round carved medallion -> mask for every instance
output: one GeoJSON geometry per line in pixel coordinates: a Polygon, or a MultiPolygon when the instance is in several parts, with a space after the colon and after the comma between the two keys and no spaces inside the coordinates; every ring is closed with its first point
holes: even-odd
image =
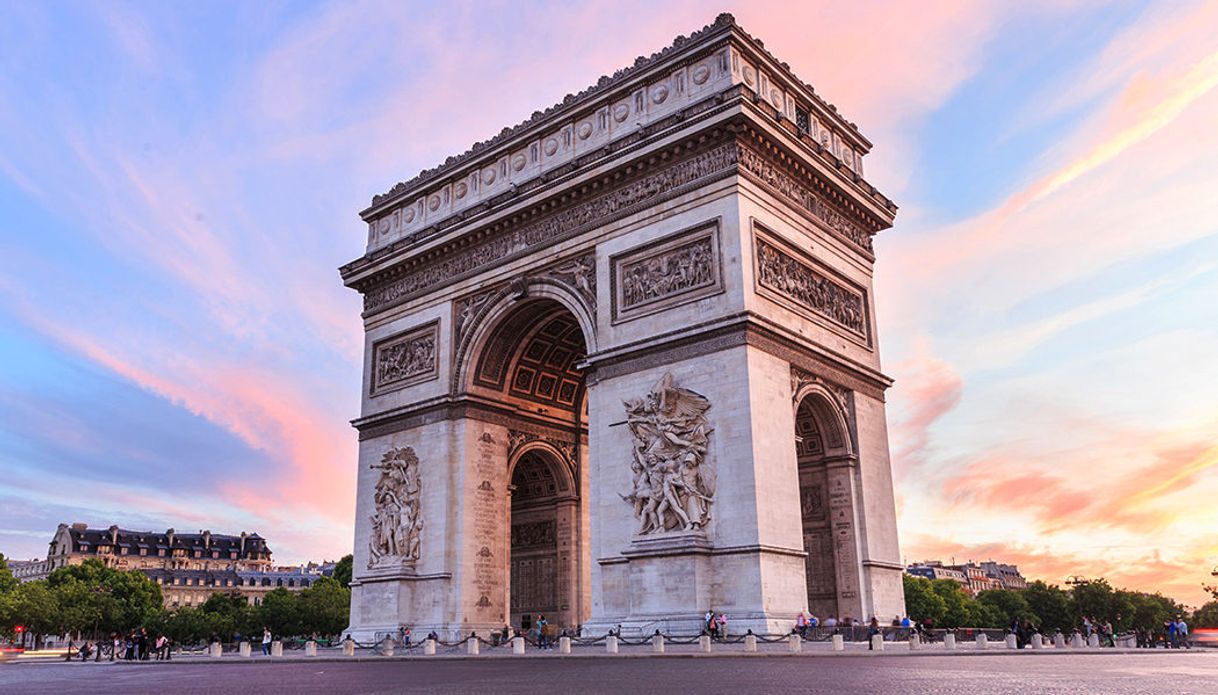
{"type": "Polygon", "coordinates": [[[653,89],[651,95],[653,103],[658,105],[664,102],[667,98],[669,94],[669,88],[665,85],[660,85],[653,89]]]}
{"type": "Polygon", "coordinates": [[[433,212],[438,210],[441,204],[441,200],[438,195],[434,195],[429,198],[428,203],[429,210],[433,211],[433,212]]]}
{"type": "Polygon", "coordinates": [[[750,87],[754,85],[756,81],[756,74],[754,69],[750,66],[745,66],[743,70],[743,78],[745,83],[750,87]]]}
{"type": "Polygon", "coordinates": [[[468,185],[464,182],[458,182],[455,187],[454,191],[456,198],[463,199],[466,195],[468,191],[468,185]]]}
{"type": "Polygon", "coordinates": [[[555,138],[551,138],[546,140],[543,146],[544,153],[548,156],[554,155],[558,149],[558,143],[555,138]]]}
{"type": "Polygon", "coordinates": [[[583,122],[578,127],[576,132],[580,140],[585,140],[589,138],[594,128],[590,122],[583,122]]]}
{"type": "Polygon", "coordinates": [[[413,222],[416,213],[412,205],[403,209],[403,219],[406,224],[413,222]]]}
{"type": "Polygon", "coordinates": [[[481,175],[483,183],[488,185],[493,183],[495,181],[496,175],[495,171],[493,167],[488,167],[482,171],[481,175]]]}
{"type": "Polygon", "coordinates": [[[620,123],[625,121],[629,115],[629,106],[625,104],[619,104],[613,108],[613,117],[616,122],[620,123]]]}
{"type": "Polygon", "coordinates": [[[695,84],[702,85],[708,81],[710,74],[710,70],[708,66],[704,65],[700,65],[695,67],[692,73],[692,79],[695,84]]]}
{"type": "Polygon", "coordinates": [[[525,167],[526,161],[524,154],[517,154],[513,156],[511,161],[513,170],[519,172],[525,167]]]}

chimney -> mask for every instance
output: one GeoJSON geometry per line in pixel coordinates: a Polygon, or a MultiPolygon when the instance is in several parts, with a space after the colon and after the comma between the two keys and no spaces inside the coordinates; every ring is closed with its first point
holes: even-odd
{"type": "Polygon", "coordinates": [[[167,544],[171,550],[173,546],[175,538],[175,531],[173,528],[169,528],[166,533],[167,539],[167,544]]]}
{"type": "Polygon", "coordinates": [[[119,527],[116,525],[111,525],[108,530],[110,534],[112,545],[117,545],[119,527]]]}
{"type": "Polygon", "coordinates": [[[245,557],[245,546],[247,537],[247,533],[243,530],[240,534],[240,548],[239,557],[245,557]]]}
{"type": "Polygon", "coordinates": [[[74,522],[71,526],[72,529],[78,531],[85,531],[87,528],[87,524],[80,522],[74,522]]]}
{"type": "Polygon", "coordinates": [[[210,530],[204,530],[202,533],[204,548],[209,550],[210,546],[211,534],[210,530]]]}

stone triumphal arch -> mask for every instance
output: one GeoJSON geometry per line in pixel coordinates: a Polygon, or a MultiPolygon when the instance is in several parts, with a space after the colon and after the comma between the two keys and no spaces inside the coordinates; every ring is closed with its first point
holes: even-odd
{"type": "Polygon", "coordinates": [[[701,614],[711,608],[729,615],[734,630],[784,631],[801,611],[865,619],[904,613],[884,406],[889,379],[880,372],[872,293],[873,235],[891,225],[897,207],[865,180],[863,160],[871,145],[855,127],[724,14],[712,24],[522,123],[373,199],[361,215],[368,225],[367,253],[341,269],[343,281],[363,294],[366,342],[360,441],[351,634],[362,641],[404,626],[451,635],[531,624],[541,613],[552,623],[600,634],[607,629],[697,631],[701,614]]]}

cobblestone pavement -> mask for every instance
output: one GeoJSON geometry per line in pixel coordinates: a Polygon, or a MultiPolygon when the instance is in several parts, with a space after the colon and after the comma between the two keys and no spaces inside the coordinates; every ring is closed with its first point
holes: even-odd
{"type": "Polygon", "coordinates": [[[1161,693],[1211,695],[1218,693],[1218,653],[1011,653],[920,655],[905,653],[816,658],[747,655],[592,658],[488,658],[464,660],[416,658],[372,661],[288,660],[223,660],[204,662],[67,664],[61,662],[0,664],[0,692],[27,693],[247,693],[496,693],[662,693],[666,695],[689,692],[742,694],[779,692],[840,693],[861,692],[990,694],[994,693],[1105,694],[1161,693]]]}

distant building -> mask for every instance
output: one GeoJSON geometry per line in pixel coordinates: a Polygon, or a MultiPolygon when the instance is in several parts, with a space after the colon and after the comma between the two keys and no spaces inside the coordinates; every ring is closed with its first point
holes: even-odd
{"type": "Polygon", "coordinates": [[[41,559],[23,560],[17,560],[7,559],[6,563],[15,578],[20,581],[28,581],[46,576],[46,561],[41,559]]]}
{"type": "Polygon", "coordinates": [[[1004,589],[1021,590],[1027,588],[1027,583],[1015,565],[1006,564],[989,561],[978,564],[971,562],[960,564],[946,565],[940,561],[927,561],[907,567],[906,572],[912,575],[933,579],[950,579],[956,581],[974,597],[982,591],[993,589],[1004,589]]]}
{"type": "Polygon", "coordinates": [[[265,594],[277,588],[300,590],[311,586],[319,577],[332,575],[334,563],[317,564],[311,563],[297,567],[277,567],[272,564],[271,552],[265,540],[257,534],[242,532],[238,535],[214,534],[208,530],[192,533],[179,533],[172,529],[162,532],[125,530],[113,525],[106,529],[93,529],[82,523],[60,524],[49,546],[47,558],[32,569],[24,569],[23,581],[45,578],[53,570],[94,559],[101,560],[106,566],[125,571],[141,571],[161,587],[166,607],[199,605],[215,592],[239,593],[252,604],[260,603],[265,594]]]}

